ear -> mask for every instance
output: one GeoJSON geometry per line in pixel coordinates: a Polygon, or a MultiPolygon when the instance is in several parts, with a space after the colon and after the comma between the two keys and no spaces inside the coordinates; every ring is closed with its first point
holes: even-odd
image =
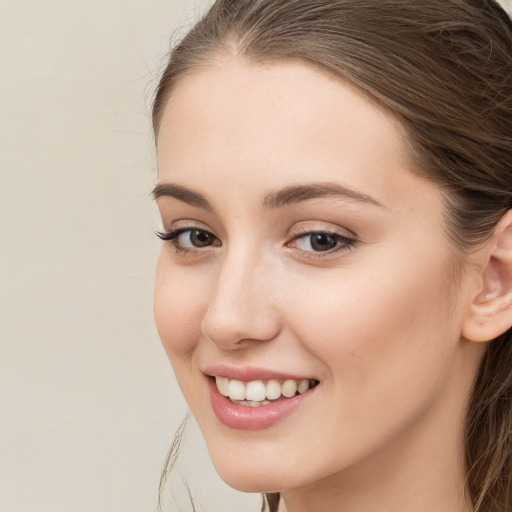
{"type": "Polygon", "coordinates": [[[512,327],[512,210],[509,210],[503,217],[498,224],[491,239],[486,243],[482,253],[479,278],[479,284],[462,327],[462,335],[466,340],[478,342],[486,342],[494,339],[502,334],[512,327]]]}

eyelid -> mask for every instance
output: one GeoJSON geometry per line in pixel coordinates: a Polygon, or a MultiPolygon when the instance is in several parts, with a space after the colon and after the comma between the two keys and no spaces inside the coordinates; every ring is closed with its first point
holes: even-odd
{"type": "Polygon", "coordinates": [[[187,228],[175,228],[165,229],[162,231],[154,231],[157,237],[164,241],[172,241],[185,232],[190,231],[194,229],[198,229],[199,228],[189,227],[187,228]]]}
{"type": "Polygon", "coordinates": [[[214,236],[216,236],[211,228],[199,221],[194,220],[190,219],[180,219],[168,223],[169,227],[165,227],[166,222],[164,222],[164,226],[162,230],[155,231],[155,235],[160,238],[164,240],[168,240],[179,235],[180,234],[190,230],[199,230],[204,231],[214,236]]]}
{"type": "Polygon", "coordinates": [[[290,238],[297,238],[308,234],[321,233],[325,233],[342,237],[348,240],[358,240],[358,235],[350,229],[329,222],[309,221],[302,221],[295,224],[289,232],[290,238]]]}
{"type": "Polygon", "coordinates": [[[209,229],[208,225],[194,216],[189,217],[185,214],[184,216],[181,211],[170,209],[160,212],[160,217],[161,223],[166,230],[170,230],[180,228],[190,228],[195,227],[200,228],[209,229]]]}

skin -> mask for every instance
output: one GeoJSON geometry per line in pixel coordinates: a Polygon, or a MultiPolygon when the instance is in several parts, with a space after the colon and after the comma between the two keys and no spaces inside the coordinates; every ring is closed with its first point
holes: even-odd
{"type": "Polygon", "coordinates": [[[170,242],[163,242],[156,275],[155,316],[159,333],[186,399],[204,435],[215,467],[227,483],[245,492],[282,491],[289,512],[436,511],[454,512],[471,510],[463,496],[464,467],[462,438],[464,407],[485,346],[464,340],[460,332],[474,295],[475,279],[470,266],[458,274],[455,252],[444,230],[441,190],[408,170],[406,139],[398,122],[342,81],[299,61],[256,65],[237,57],[226,57],[181,79],[166,105],[158,138],[159,184],[178,184],[206,197],[212,210],[166,195],[157,199],[164,229],[200,229],[212,234],[212,245],[196,248],[187,232],[179,237],[180,251],[170,242]],[[304,407],[268,429],[252,432],[229,429],[216,418],[211,406],[202,369],[211,364],[260,367],[319,379],[320,384],[304,407]],[[261,203],[268,194],[290,186],[320,183],[336,184],[370,197],[374,202],[333,194],[270,209],[261,203]],[[313,251],[307,232],[332,232],[355,240],[325,252],[313,251]]]}

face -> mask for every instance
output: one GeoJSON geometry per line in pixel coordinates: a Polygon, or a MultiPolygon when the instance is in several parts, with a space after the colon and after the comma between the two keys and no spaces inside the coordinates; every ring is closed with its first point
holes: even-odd
{"type": "Polygon", "coordinates": [[[405,449],[421,458],[459,447],[460,416],[477,361],[459,335],[468,295],[464,275],[455,281],[453,250],[443,228],[442,196],[437,187],[407,170],[405,138],[397,122],[342,81],[300,62],[254,65],[233,57],[181,79],[165,107],[158,142],[159,184],[155,192],[164,230],[156,277],[155,312],[159,333],[187,401],[203,433],[217,471],[231,485],[245,491],[274,491],[306,486],[380,464],[390,464],[390,454],[405,449]]]}

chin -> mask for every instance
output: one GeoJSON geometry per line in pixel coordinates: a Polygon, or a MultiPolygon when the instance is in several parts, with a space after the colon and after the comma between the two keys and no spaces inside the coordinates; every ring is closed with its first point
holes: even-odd
{"type": "Polygon", "coordinates": [[[228,469],[215,466],[219,475],[224,482],[231,487],[239,491],[249,493],[270,493],[279,492],[291,486],[280,481],[279,474],[260,472],[254,469],[245,471],[235,467],[228,469]]]}
{"type": "Polygon", "coordinates": [[[212,460],[215,468],[220,477],[226,484],[235,489],[242,492],[253,493],[264,493],[279,492],[285,489],[296,486],[299,475],[292,471],[288,470],[283,470],[283,465],[275,460],[270,460],[262,455],[260,459],[249,455],[245,458],[231,458],[226,455],[227,451],[212,455],[212,460]]]}

